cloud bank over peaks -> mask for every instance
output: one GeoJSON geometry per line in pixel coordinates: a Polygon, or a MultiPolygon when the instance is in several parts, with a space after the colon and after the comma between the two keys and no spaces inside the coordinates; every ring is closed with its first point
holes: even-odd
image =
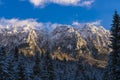
{"type": "Polygon", "coordinates": [[[54,23],[49,22],[43,23],[44,22],[39,22],[35,19],[28,19],[22,20],[14,18],[13,19],[9,19],[1,18],[0,21],[0,29],[5,28],[11,28],[9,29],[13,28],[17,28],[21,27],[22,28],[26,28],[27,26],[27,29],[31,28],[39,30],[44,30],[49,32],[53,31],[56,27],[65,25],[71,27],[75,27],[73,28],[77,27],[76,28],[81,26],[85,26],[83,25],[88,24],[96,26],[101,26],[101,20],[96,21],[92,22],[88,22],[84,23],[76,22],[75,21],[70,25],[66,24],[54,23]]]}
{"type": "Polygon", "coordinates": [[[63,24],[54,23],[52,24],[51,22],[47,22],[45,23],[39,22],[35,19],[28,19],[22,20],[15,18],[9,19],[1,18],[0,21],[0,29],[3,28],[10,28],[17,27],[15,28],[22,27],[20,28],[27,27],[35,29],[44,30],[50,31],[54,29],[58,26],[62,25],[63,24]]]}
{"type": "Polygon", "coordinates": [[[8,26],[6,25],[15,26],[27,26],[25,25],[34,26],[42,26],[42,23],[38,23],[35,19],[30,19],[20,20],[15,18],[11,19],[9,19],[1,18],[0,21],[0,25],[4,27],[8,26]]]}
{"type": "Polygon", "coordinates": [[[46,5],[51,3],[60,5],[69,6],[76,6],[85,7],[89,7],[96,1],[94,0],[30,0],[28,1],[34,5],[34,6],[38,7],[42,7],[46,6],[46,5]]]}
{"type": "Polygon", "coordinates": [[[72,24],[73,26],[77,26],[82,25],[80,26],[87,24],[95,25],[96,26],[100,26],[101,24],[101,20],[97,20],[97,21],[88,22],[82,23],[75,21],[74,20],[72,24]]]}

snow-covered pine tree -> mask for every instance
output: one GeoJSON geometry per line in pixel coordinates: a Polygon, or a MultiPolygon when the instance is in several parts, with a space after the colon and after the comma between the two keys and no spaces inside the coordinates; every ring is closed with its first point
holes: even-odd
{"type": "MultiPolygon", "coordinates": [[[[12,62],[9,62],[13,64],[9,64],[9,69],[10,67],[12,68],[11,66],[13,66],[13,73],[12,74],[10,74],[11,72],[9,73],[9,75],[12,75],[10,78],[13,76],[15,80],[18,78],[18,72],[17,71],[18,71],[19,62],[18,61],[19,61],[19,50],[18,50],[18,47],[16,45],[12,52],[10,53],[13,60],[12,60],[12,62]],[[12,55],[12,54],[14,54],[12,55]],[[14,75],[14,76],[13,75],[14,75]]],[[[12,70],[12,69],[11,69],[12,70]]]]}
{"type": "Polygon", "coordinates": [[[40,75],[42,80],[48,80],[48,75],[45,62],[45,57],[43,55],[41,58],[42,62],[40,64],[41,74],[40,75]]]}
{"type": "Polygon", "coordinates": [[[77,67],[76,65],[77,69],[75,77],[75,80],[89,80],[89,78],[90,77],[86,76],[85,72],[85,68],[84,68],[82,63],[80,59],[79,60],[78,62],[77,60],[77,67]]]}
{"type": "Polygon", "coordinates": [[[45,58],[46,62],[45,60],[46,65],[49,78],[49,80],[54,80],[55,78],[53,66],[53,63],[51,62],[53,62],[51,57],[50,56],[48,49],[46,52],[46,58],[45,56],[46,60],[45,58]]]}
{"type": "Polygon", "coordinates": [[[17,77],[18,75],[17,80],[26,80],[25,69],[24,60],[24,56],[21,52],[19,55],[18,65],[17,70],[17,77]]]}
{"type": "Polygon", "coordinates": [[[9,52],[6,58],[5,63],[8,64],[7,68],[8,74],[8,78],[7,76],[6,80],[15,80],[15,76],[16,78],[15,74],[16,76],[14,68],[15,65],[14,62],[14,58],[13,54],[14,56],[13,52],[10,51],[10,54],[9,52]]]}
{"type": "Polygon", "coordinates": [[[112,52],[110,53],[109,58],[108,65],[106,66],[106,70],[103,77],[103,80],[120,80],[120,18],[116,10],[113,17],[113,23],[111,29],[111,38],[110,36],[111,43],[110,47],[112,48],[112,52]]]}
{"type": "MultiPolygon", "coordinates": [[[[40,56],[44,58],[42,58],[43,61],[42,66],[42,70],[41,79],[44,80],[55,80],[54,70],[53,67],[53,62],[52,64],[53,61],[51,57],[50,56],[50,50],[51,52],[50,47],[49,42],[50,44],[48,37],[46,40],[46,50],[45,54],[44,54],[40,56]]],[[[48,36],[48,35],[47,34],[47,36],[48,36]]]]}
{"type": "Polygon", "coordinates": [[[5,48],[3,47],[1,47],[0,50],[0,80],[6,80],[6,77],[8,77],[8,72],[6,68],[7,66],[7,64],[5,64],[6,54],[5,48]]]}
{"type": "Polygon", "coordinates": [[[19,51],[17,45],[14,50],[14,57],[15,61],[18,61],[19,51]]]}
{"type": "Polygon", "coordinates": [[[36,80],[41,80],[41,75],[40,62],[40,56],[39,52],[36,52],[35,59],[35,65],[33,67],[33,79],[36,80]]]}

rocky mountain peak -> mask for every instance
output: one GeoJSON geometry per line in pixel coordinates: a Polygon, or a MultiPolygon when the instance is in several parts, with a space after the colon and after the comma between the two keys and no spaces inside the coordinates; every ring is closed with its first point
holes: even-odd
{"type": "Polygon", "coordinates": [[[52,44],[53,50],[52,49],[53,53],[52,57],[54,58],[58,58],[62,60],[63,59],[70,60],[77,59],[75,58],[79,55],[80,51],[82,54],[82,49],[87,49],[86,47],[86,43],[84,39],[83,40],[79,32],[78,34],[78,30],[77,32],[73,27],[64,26],[61,26],[57,27],[57,28],[53,30],[51,40],[52,38],[52,42],[53,46],[52,44]]]}

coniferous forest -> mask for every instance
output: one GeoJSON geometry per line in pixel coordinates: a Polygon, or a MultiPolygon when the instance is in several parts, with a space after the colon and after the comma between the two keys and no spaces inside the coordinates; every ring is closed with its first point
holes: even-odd
{"type": "MultiPolygon", "coordinates": [[[[87,38],[82,39],[80,34],[72,28],[65,26],[63,26],[67,28],[65,30],[60,29],[62,28],[57,29],[56,28],[52,34],[53,35],[64,32],[61,36],[65,36],[65,37],[57,39],[53,39],[55,43],[53,44],[51,39],[49,39],[48,35],[44,35],[48,37],[47,38],[45,42],[40,40],[41,38],[42,40],[46,39],[42,37],[38,40],[36,34],[33,29],[27,36],[28,36],[26,43],[23,43],[16,46],[13,45],[9,46],[1,46],[0,49],[0,80],[120,80],[120,17],[116,10],[113,16],[113,19],[110,32],[109,41],[110,39],[110,44],[108,45],[110,49],[103,47],[99,47],[98,45],[100,44],[95,43],[95,40],[88,36],[87,38]],[[101,49],[104,54],[100,53],[99,49],[100,51],[101,49]],[[94,43],[89,42],[90,40],[94,41],[94,43]],[[44,43],[44,45],[38,45],[36,44],[41,44],[44,43]],[[84,42],[88,39],[88,43],[84,42]],[[67,34],[65,34],[65,31],[66,31],[67,34]],[[11,48],[11,49],[8,48],[12,47],[11,48]],[[74,31],[73,33],[71,32],[74,31]]],[[[98,36],[93,36],[96,38],[94,39],[99,39],[103,44],[102,39],[102,38],[98,36]]],[[[17,37],[16,36],[12,36],[13,40],[17,37]]],[[[0,37],[5,35],[0,33],[0,37]]],[[[83,28],[84,28],[87,26],[86,24],[83,28]]],[[[8,35],[5,37],[9,37],[8,35]]],[[[102,29],[104,28],[99,28],[102,29]]],[[[40,34],[39,37],[41,36],[40,34]]],[[[9,43],[9,38],[8,41],[9,43]]]]}

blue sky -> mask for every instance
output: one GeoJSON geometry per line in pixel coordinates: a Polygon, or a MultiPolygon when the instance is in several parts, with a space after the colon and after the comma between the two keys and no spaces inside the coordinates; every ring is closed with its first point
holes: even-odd
{"type": "Polygon", "coordinates": [[[117,10],[119,14],[120,8],[119,10],[120,0],[0,0],[0,18],[12,19],[13,18],[22,19],[22,20],[31,18],[36,19],[37,19],[38,22],[42,22],[44,23],[49,22],[53,23],[66,24],[71,24],[76,21],[82,23],[88,22],[101,21],[101,25],[102,25],[107,29],[109,29],[112,22],[112,17],[115,10],[117,10]]]}

